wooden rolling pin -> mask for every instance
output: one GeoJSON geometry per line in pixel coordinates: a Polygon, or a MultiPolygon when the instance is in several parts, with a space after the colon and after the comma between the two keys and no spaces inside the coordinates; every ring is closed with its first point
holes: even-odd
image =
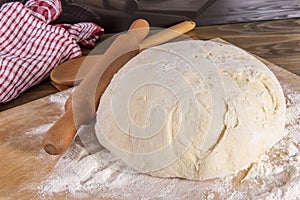
{"type": "MultiPolygon", "coordinates": [[[[52,81],[56,86],[56,87],[61,86],[72,87],[80,83],[89,71],[96,65],[103,55],[90,55],[84,56],[78,58],[72,59],[61,64],[50,72],[50,77],[52,81]]],[[[189,21],[185,21],[162,31],[149,37],[143,41],[140,45],[140,49],[144,49],[153,46],[161,44],[165,42],[173,39],[185,33],[194,28],[195,24],[189,21]]]]}
{"type": "Polygon", "coordinates": [[[149,26],[147,21],[143,20],[136,20],[131,26],[127,34],[119,35],[106,51],[99,61],[99,64],[94,67],[85,77],[72,96],[72,102],[70,98],[66,103],[66,112],[48,131],[44,136],[43,143],[45,151],[50,154],[55,155],[63,153],[69,146],[72,142],[79,126],[89,122],[94,119],[95,115],[101,96],[110,82],[114,74],[133,57],[139,53],[141,49],[147,48],[152,46],[157,45],[175,38],[195,28],[195,22],[184,22],[171,28],[171,31],[163,31],[152,36],[145,40],[146,44],[141,41],[145,38],[149,31],[149,26]],[[138,27],[138,29],[133,29],[133,27],[138,27]],[[178,32],[175,34],[172,32],[178,32]]]}
{"type": "Polygon", "coordinates": [[[183,34],[188,32],[194,29],[196,25],[195,22],[191,21],[185,21],[183,22],[182,22],[173,26],[163,30],[153,35],[148,37],[144,40],[142,42],[140,45],[140,50],[143,50],[150,47],[164,43],[178,37],[183,35],[183,34]]]}

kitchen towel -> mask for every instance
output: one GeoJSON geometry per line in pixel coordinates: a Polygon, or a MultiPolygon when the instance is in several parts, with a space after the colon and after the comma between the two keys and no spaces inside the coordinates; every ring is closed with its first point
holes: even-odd
{"type": "Polygon", "coordinates": [[[49,75],[50,71],[61,63],[69,59],[81,56],[80,44],[86,47],[93,47],[96,40],[103,34],[104,30],[99,26],[93,23],[80,23],[71,25],[67,24],[51,25],[49,23],[58,18],[63,9],[59,0],[28,0],[25,5],[19,2],[7,3],[1,6],[0,13],[0,103],[9,101],[15,98],[21,93],[40,82],[49,75]]]}

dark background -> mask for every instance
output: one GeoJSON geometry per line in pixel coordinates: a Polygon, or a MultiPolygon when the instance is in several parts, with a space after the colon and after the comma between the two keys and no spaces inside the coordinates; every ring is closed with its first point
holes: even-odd
{"type": "MultiPolygon", "coordinates": [[[[255,21],[292,18],[300,17],[300,0],[246,0],[169,0],[84,0],[62,0],[63,11],[59,18],[54,23],[62,23],[93,22],[103,27],[107,33],[123,31],[127,29],[132,21],[137,18],[143,18],[147,19],[152,27],[166,27],[182,21],[186,19],[191,19],[195,21],[198,26],[205,25],[226,24],[231,23],[255,21]]],[[[0,0],[0,4],[12,1],[13,0],[0,0]]],[[[19,1],[25,3],[27,0],[19,1]]]]}

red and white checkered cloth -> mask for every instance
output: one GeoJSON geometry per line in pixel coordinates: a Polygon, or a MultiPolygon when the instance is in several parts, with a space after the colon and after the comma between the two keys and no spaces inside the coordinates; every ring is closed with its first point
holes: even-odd
{"type": "Polygon", "coordinates": [[[81,56],[81,50],[78,43],[85,46],[89,47],[93,46],[95,41],[103,34],[103,29],[92,23],[80,23],[72,25],[63,24],[61,25],[49,25],[48,23],[56,19],[60,14],[62,10],[61,2],[58,0],[30,0],[24,5],[18,2],[3,4],[0,10],[0,102],[6,102],[15,98],[21,93],[44,79],[54,67],[67,60],[76,57],[81,56]]]}

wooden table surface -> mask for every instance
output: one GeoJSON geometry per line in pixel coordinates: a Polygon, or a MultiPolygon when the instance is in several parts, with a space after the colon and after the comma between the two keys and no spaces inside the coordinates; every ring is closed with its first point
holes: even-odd
{"type": "MultiPolygon", "coordinates": [[[[52,95],[15,108],[0,113],[0,199],[104,199],[124,199],[124,195],[129,195],[127,199],[131,199],[152,198],[153,193],[161,190],[168,191],[166,195],[172,194],[179,199],[207,199],[209,194],[213,194],[216,199],[226,199],[237,192],[241,192],[247,194],[254,196],[260,195],[272,190],[274,188],[282,186],[290,180],[292,174],[297,174],[294,164],[285,160],[287,153],[284,149],[290,147],[285,140],[286,147],[280,147],[270,152],[272,160],[267,163],[276,167],[274,170],[268,170],[268,176],[262,176],[258,175],[256,178],[244,179],[248,173],[247,170],[243,170],[231,179],[228,186],[223,179],[214,179],[202,181],[185,181],[181,179],[168,179],[150,178],[142,182],[133,173],[128,180],[130,184],[123,184],[115,186],[111,188],[105,184],[97,184],[97,189],[93,189],[93,193],[89,190],[91,182],[89,180],[96,176],[102,180],[107,180],[101,178],[105,169],[109,168],[116,169],[112,167],[114,166],[103,164],[107,162],[102,159],[103,163],[96,164],[105,168],[97,170],[94,167],[88,168],[86,172],[75,166],[87,166],[79,163],[79,160],[86,162],[82,156],[87,155],[75,149],[69,151],[73,152],[62,157],[49,155],[42,149],[42,140],[45,133],[48,129],[64,112],[64,102],[70,94],[71,90],[67,90],[61,93],[52,95]],[[277,163],[287,163],[282,169],[288,170],[278,173],[277,169],[277,163]],[[97,175],[91,176],[90,171],[101,172],[100,176],[97,175]],[[84,172],[82,176],[77,174],[77,170],[84,172]],[[74,181],[76,188],[69,186],[74,181]],[[80,176],[80,181],[74,178],[80,176]],[[71,192],[76,189],[77,192],[71,192]]],[[[300,92],[300,77],[285,70],[267,61],[263,61],[277,77],[283,88],[284,93],[286,97],[300,92]]],[[[297,124],[297,112],[296,101],[291,101],[289,105],[290,112],[295,114],[291,120],[292,124],[287,124],[288,130],[294,130],[291,135],[284,138],[296,137],[290,141],[294,144],[300,144],[299,130],[297,124]]],[[[124,183],[124,175],[122,171],[113,172],[108,180],[113,182],[118,176],[124,183]]],[[[106,152],[104,157],[110,157],[106,152]]],[[[296,157],[292,154],[291,159],[296,157]]],[[[296,158],[293,162],[297,162],[296,158]]]]}
{"type": "MultiPolygon", "coordinates": [[[[191,36],[196,36],[202,39],[222,38],[248,51],[268,60],[281,67],[298,75],[300,75],[300,19],[288,19],[286,20],[277,20],[256,22],[232,24],[208,26],[204,26],[198,27],[187,35],[191,36]]],[[[0,111],[6,110],[36,99],[58,92],[50,83],[49,78],[26,92],[13,101],[8,103],[0,104],[0,111]]],[[[85,50],[85,54],[89,51],[85,50]]]]}
{"type": "Polygon", "coordinates": [[[200,25],[224,24],[245,22],[249,22],[258,21],[279,19],[298,18],[300,17],[300,1],[298,0],[249,0],[245,1],[237,0],[214,0],[209,7],[199,14],[194,20],[200,25]]]}

